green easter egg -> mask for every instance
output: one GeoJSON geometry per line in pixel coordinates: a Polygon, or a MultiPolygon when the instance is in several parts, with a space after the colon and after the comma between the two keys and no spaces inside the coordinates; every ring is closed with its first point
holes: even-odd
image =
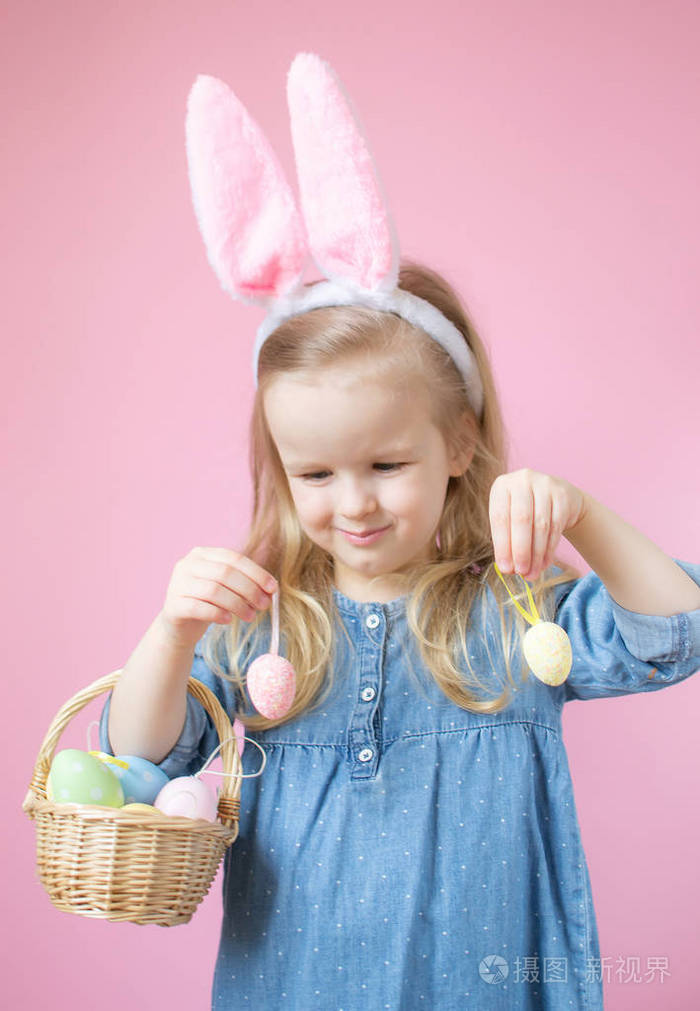
{"type": "Polygon", "coordinates": [[[124,803],[123,789],[118,778],[105,763],[85,752],[75,749],[65,749],[54,756],[47,782],[47,797],[57,803],[71,803],[90,804],[113,807],[121,807],[124,803]]]}

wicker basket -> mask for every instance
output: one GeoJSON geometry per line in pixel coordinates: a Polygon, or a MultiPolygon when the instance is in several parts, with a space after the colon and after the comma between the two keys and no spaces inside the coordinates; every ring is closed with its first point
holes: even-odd
{"type": "Polygon", "coordinates": [[[37,868],[39,877],[53,904],[60,910],[94,918],[169,926],[187,923],[210,887],[226,849],[237,839],[242,768],[231,722],[213,693],[197,679],[189,678],[187,689],[202,705],[211,717],[222,745],[221,754],[224,772],[239,774],[224,777],[219,797],[217,822],[166,815],[160,812],[134,811],[87,804],[59,804],[47,799],[46,784],[56,745],[69,720],[95,697],[114,688],[121,674],[120,670],[104,676],[76,694],[58,711],[41,746],[23,810],[37,823],[37,868]]]}

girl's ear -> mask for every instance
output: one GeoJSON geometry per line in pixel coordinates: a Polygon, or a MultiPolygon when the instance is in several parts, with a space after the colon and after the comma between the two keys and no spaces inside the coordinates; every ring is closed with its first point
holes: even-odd
{"type": "Polygon", "coordinates": [[[450,469],[450,476],[460,476],[468,470],[474,455],[478,434],[478,425],[472,412],[466,411],[462,415],[460,431],[451,437],[451,451],[449,457],[450,469]]]}

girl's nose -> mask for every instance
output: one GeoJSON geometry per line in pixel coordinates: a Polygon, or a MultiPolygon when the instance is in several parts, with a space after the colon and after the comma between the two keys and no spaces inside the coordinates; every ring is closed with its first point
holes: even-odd
{"type": "Polygon", "coordinates": [[[339,509],[340,514],[348,518],[361,517],[375,511],[377,504],[374,489],[367,483],[360,480],[349,480],[344,485],[340,496],[339,509]]]}

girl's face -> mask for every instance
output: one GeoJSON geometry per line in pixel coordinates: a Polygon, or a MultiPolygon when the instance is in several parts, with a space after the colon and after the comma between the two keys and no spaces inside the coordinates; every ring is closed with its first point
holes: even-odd
{"type": "Polygon", "coordinates": [[[303,377],[278,377],[265,393],[264,405],[267,421],[284,467],[301,526],[312,541],[330,553],[334,561],[334,580],[339,591],[355,600],[385,602],[402,593],[392,575],[408,564],[433,557],[449,476],[462,474],[471,461],[451,454],[441,434],[430,419],[425,390],[387,389],[348,368],[336,368],[303,377]],[[369,540],[350,539],[347,532],[358,534],[384,530],[369,540]],[[369,589],[368,580],[376,576],[383,577],[369,589]]]}

